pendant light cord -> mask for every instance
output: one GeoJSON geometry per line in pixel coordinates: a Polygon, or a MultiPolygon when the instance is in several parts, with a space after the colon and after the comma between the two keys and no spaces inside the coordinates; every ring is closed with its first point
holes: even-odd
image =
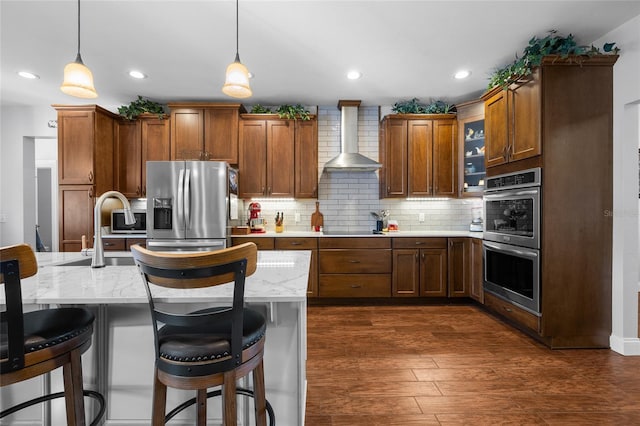
{"type": "Polygon", "coordinates": [[[240,62],[239,61],[239,0],[236,0],[236,61],[240,62]]]}
{"type": "Polygon", "coordinates": [[[81,58],[80,51],[80,0],[78,0],[78,22],[77,43],[77,56],[75,62],[82,64],[83,63],[81,58]]]}

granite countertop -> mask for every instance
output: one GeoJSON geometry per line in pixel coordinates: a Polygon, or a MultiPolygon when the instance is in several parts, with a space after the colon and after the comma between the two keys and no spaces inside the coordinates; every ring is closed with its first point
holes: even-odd
{"type": "MultiPolygon", "coordinates": [[[[109,266],[94,269],[89,266],[58,266],[71,261],[88,258],[78,253],[63,252],[36,253],[39,269],[35,276],[22,280],[22,290],[23,302],[27,304],[114,304],[147,303],[145,290],[136,266],[109,266]]],[[[245,302],[295,302],[306,301],[306,297],[311,251],[258,251],[258,266],[256,272],[247,278],[245,286],[245,302]]],[[[232,300],[233,285],[226,284],[215,287],[195,290],[187,297],[180,295],[180,290],[170,289],[162,289],[157,292],[160,302],[173,303],[212,302],[227,302],[232,300]]],[[[130,252],[107,252],[105,257],[118,257],[131,256],[130,252]]],[[[4,290],[0,294],[0,304],[4,304],[4,290]]]]}

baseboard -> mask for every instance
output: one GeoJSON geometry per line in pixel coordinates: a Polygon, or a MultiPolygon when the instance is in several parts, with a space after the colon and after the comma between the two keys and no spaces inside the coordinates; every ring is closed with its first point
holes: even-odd
{"type": "Polygon", "coordinates": [[[626,356],[640,356],[640,338],[624,338],[612,335],[610,338],[610,348],[614,351],[626,356]]]}

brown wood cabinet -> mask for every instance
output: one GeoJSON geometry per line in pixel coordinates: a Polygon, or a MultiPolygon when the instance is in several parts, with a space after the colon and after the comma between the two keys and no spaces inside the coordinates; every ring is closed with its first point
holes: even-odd
{"type": "Polygon", "coordinates": [[[105,251],[130,251],[131,246],[135,244],[139,244],[143,245],[146,244],[146,239],[141,238],[122,237],[124,238],[103,238],[103,246],[105,251]]]}
{"type": "Polygon", "coordinates": [[[315,118],[310,120],[297,120],[295,126],[295,171],[294,194],[295,198],[318,198],[318,139],[317,121],[315,118]]]}
{"type": "Polygon", "coordinates": [[[448,297],[468,297],[470,289],[471,265],[471,238],[448,238],[448,297]]]}
{"type": "Polygon", "coordinates": [[[471,101],[456,105],[457,111],[458,134],[459,144],[458,168],[459,184],[459,195],[462,197],[483,197],[484,183],[486,176],[485,147],[484,126],[484,104],[481,99],[471,101]]]}
{"type": "Polygon", "coordinates": [[[91,244],[93,232],[93,198],[115,188],[114,169],[114,146],[116,127],[118,116],[96,105],[53,105],[58,114],[58,173],[59,195],[59,251],[79,251],[81,247],[81,236],[86,235],[91,244]]]}
{"type": "Polygon", "coordinates": [[[458,196],[458,148],[456,119],[449,115],[418,115],[395,114],[386,116],[382,122],[380,133],[380,158],[383,166],[380,175],[380,189],[382,198],[417,196],[458,196]]]}
{"type": "Polygon", "coordinates": [[[392,238],[393,254],[392,297],[447,297],[447,238],[392,238]]]}
{"type": "Polygon", "coordinates": [[[336,298],[358,298],[391,297],[391,278],[392,264],[391,241],[387,238],[365,238],[321,237],[319,241],[318,265],[319,275],[319,297],[336,298]]]}
{"type": "Polygon", "coordinates": [[[92,246],[93,236],[93,227],[94,185],[59,185],[59,251],[79,252],[82,247],[82,236],[86,235],[89,246],[92,246]]]}
{"type": "Polygon", "coordinates": [[[240,104],[210,103],[196,103],[179,102],[167,104],[171,111],[171,160],[207,160],[224,161],[234,165],[238,164],[238,126],[240,113],[245,112],[244,107],[240,104]]]}
{"type": "Polygon", "coordinates": [[[239,198],[264,197],[294,197],[295,141],[295,121],[282,119],[265,119],[264,115],[258,114],[243,114],[240,124],[239,183],[239,198]]]}
{"type": "Polygon", "coordinates": [[[534,73],[525,80],[511,85],[507,89],[498,88],[491,91],[483,96],[485,107],[485,140],[486,164],[488,168],[537,156],[541,154],[541,127],[542,123],[540,70],[536,69],[534,73]]]}
{"type": "MultiPolygon", "coordinates": [[[[537,337],[552,348],[606,348],[610,345],[611,325],[613,172],[613,66],[617,59],[617,55],[598,55],[588,58],[564,58],[553,56],[543,58],[541,66],[534,72],[532,81],[524,84],[509,96],[515,96],[515,134],[526,141],[528,132],[539,135],[540,155],[535,158],[542,174],[540,238],[541,315],[537,337]],[[523,124],[519,113],[523,111],[531,111],[528,124],[523,124]],[[525,96],[534,98],[536,102],[526,101],[523,89],[538,93],[525,96]]],[[[490,167],[487,175],[494,175],[532,166],[528,158],[490,167]]],[[[499,307],[494,310],[525,326],[529,316],[516,316],[499,307]]],[[[502,90],[497,88],[483,96],[486,102],[492,102],[502,90]]],[[[526,143],[510,149],[510,153],[531,152],[526,143]]],[[[493,120],[491,108],[485,110],[485,120],[493,120]]],[[[493,143],[490,139],[494,133],[487,128],[487,146],[493,143]]],[[[527,328],[538,329],[535,324],[530,323],[527,328]]],[[[489,298],[485,293],[485,305],[489,298]]]]}
{"type": "Polygon", "coordinates": [[[170,161],[170,121],[166,119],[158,119],[156,115],[149,115],[140,116],[136,121],[123,120],[117,121],[116,142],[116,189],[129,198],[146,197],[146,161],[170,161]]]}
{"type": "Polygon", "coordinates": [[[483,247],[482,239],[478,238],[471,238],[470,283],[470,297],[483,304],[484,300],[483,282],[484,278],[483,273],[483,247]]]}

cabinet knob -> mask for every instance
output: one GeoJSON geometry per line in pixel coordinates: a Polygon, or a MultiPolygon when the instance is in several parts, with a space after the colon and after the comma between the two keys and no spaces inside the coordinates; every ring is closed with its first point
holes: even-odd
{"type": "Polygon", "coordinates": [[[261,190],[262,194],[265,195],[266,195],[265,191],[265,187],[263,186],[261,190]]]}
{"type": "Polygon", "coordinates": [[[141,195],[141,190],[140,186],[138,186],[136,192],[137,195],[141,195]]]}
{"type": "Polygon", "coordinates": [[[93,182],[93,177],[94,179],[93,173],[94,172],[90,171],[89,170],[88,177],[89,182],[93,182]]]}

